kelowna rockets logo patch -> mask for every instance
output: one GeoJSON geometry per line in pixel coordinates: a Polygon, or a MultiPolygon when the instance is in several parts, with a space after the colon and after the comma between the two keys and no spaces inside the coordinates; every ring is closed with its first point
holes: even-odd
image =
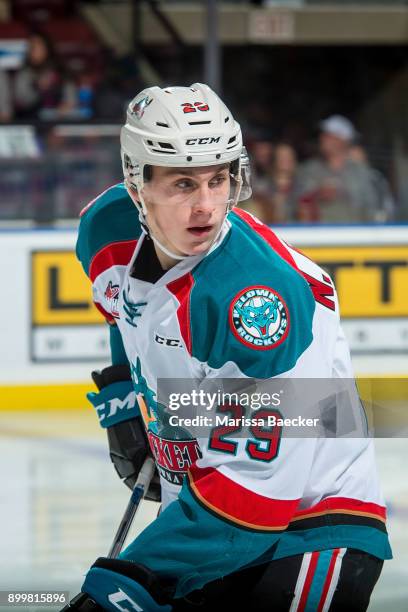
{"type": "Polygon", "coordinates": [[[284,301],[277,292],[266,286],[252,286],[244,289],[235,296],[231,303],[229,315],[230,326],[236,338],[245,345],[255,349],[266,350],[274,348],[286,339],[289,328],[289,315],[287,307],[284,301]]]}

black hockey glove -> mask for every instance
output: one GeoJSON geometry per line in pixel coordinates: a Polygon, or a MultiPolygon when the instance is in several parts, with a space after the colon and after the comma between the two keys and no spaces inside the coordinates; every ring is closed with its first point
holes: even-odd
{"type": "MultiPolygon", "coordinates": [[[[92,377],[100,393],[88,393],[88,398],[97,411],[102,427],[107,429],[110,457],[119,476],[129,488],[133,488],[140,470],[146,457],[150,452],[144,425],[140,416],[132,416],[137,409],[135,392],[132,385],[129,366],[121,365],[113,365],[102,370],[92,372],[92,377]]],[[[145,498],[154,501],[161,501],[160,479],[156,470],[145,498]]]]}
{"type": "MultiPolygon", "coordinates": [[[[107,428],[110,456],[115,468],[119,476],[129,488],[133,490],[138,475],[145,459],[148,454],[150,454],[144,426],[141,422],[141,417],[137,417],[107,428]]],[[[160,481],[156,467],[155,472],[145,497],[144,499],[161,502],[161,492],[160,481]]]]}

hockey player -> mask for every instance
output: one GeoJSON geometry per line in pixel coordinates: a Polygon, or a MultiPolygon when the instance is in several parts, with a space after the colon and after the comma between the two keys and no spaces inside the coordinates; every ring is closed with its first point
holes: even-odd
{"type": "MultiPolygon", "coordinates": [[[[161,487],[162,509],[158,517],[115,560],[99,558],[87,573],[80,597],[70,603],[73,610],[142,610],[146,611],[244,609],[258,610],[365,610],[384,562],[391,554],[385,524],[385,508],[377,480],[372,441],[368,438],[289,437],[282,428],[253,427],[241,438],[239,425],[211,426],[195,438],[184,424],[171,426],[171,409],[159,398],[158,379],[189,379],[199,386],[231,378],[249,386],[251,381],[352,378],[349,350],[340,326],[336,293],[330,278],[317,265],[279,239],[272,230],[234,205],[250,196],[250,172],[240,128],[227,107],[207,85],[195,84],[190,87],[146,88],[131,102],[121,136],[124,182],[105,191],[83,210],[76,252],[92,283],[95,304],[109,322],[113,364],[93,377],[100,391],[89,396],[108,435],[112,460],[121,478],[132,487],[149,448],[156,461],[161,487]]],[[[215,414],[242,418],[246,408],[238,404],[215,405],[215,414]]],[[[261,411],[263,417],[278,415],[272,404],[261,411]]]]}

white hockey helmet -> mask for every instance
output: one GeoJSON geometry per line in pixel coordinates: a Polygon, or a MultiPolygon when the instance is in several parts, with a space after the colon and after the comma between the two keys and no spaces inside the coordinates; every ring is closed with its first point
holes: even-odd
{"type": "MultiPolygon", "coordinates": [[[[240,126],[220,98],[206,84],[196,83],[188,87],[168,87],[163,89],[157,86],[146,88],[130,102],[127,112],[127,120],[121,131],[121,152],[124,176],[126,184],[136,188],[141,195],[144,183],[150,176],[148,168],[152,166],[181,167],[198,167],[230,163],[231,185],[231,192],[229,200],[226,204],[230,208],[238,202],[249,198],[251,194],[249,161],[246,150],[243,146],[240,126]]],[[[142,200],[142,209],[146,208],[142,200]]]]}

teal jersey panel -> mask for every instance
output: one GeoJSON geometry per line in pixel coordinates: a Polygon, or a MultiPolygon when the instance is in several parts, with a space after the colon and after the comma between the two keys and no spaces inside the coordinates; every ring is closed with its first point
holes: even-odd
{"type": "Polygon", "coordinates": [[[261,564],[280,558],[313,551],[347,547],[356,548],[383,559],[391,559],[392,555],[386,533],[371,527],[348,525],[340,525],[309,529],[293,533],[261,533],[239,528],[217,517],[203,508],[191,493],[185,481],[178,499],[172,503],[120,554],[120,558],[144,564],[163,579],[174,581],[175,597],[181,597],[211,581],[243,568],[261,564]]]}
{"type": "MultiPolygon", "coordinates": [[[[387,533],[374,527],[359,525],[330,525],[296,531],[286,531],[281,534],[278,544],[273,550],[272,559],[278,559],[310,551],[349,547],[361,550],[384,560],[392,559],[392,552],[387,533]]],[[[257,564],[271,560],[270,551],[266,551],[264,556],[257,560],[257,564]]]]}
{"type": "Polygon", "coordinates": [[[197,502],[184,482],[179,498],[173,502],[120,554],[119,558],[140,563],[147,566],[162,579],[174,581],[175,597],[181,597],[211,581],[236,571],[259,557],[278,540],[279,535],[272,533],[255,533],[234,526],[208,512],[197,502]]]}

